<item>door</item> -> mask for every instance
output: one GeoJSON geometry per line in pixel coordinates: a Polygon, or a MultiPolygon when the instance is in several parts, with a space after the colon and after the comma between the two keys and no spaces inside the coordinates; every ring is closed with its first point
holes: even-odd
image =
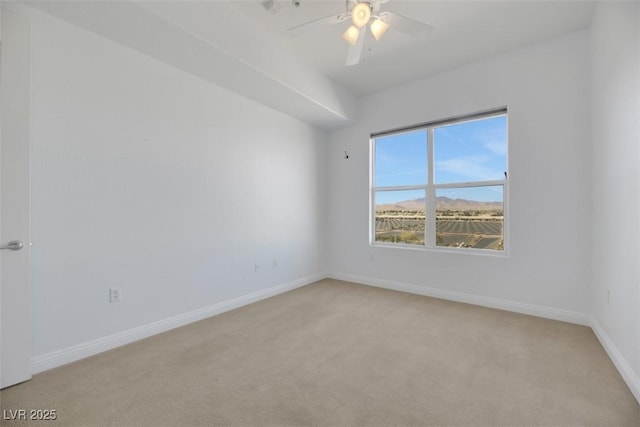
{"type": "Polygon", "coordinates": [[[31,36],[30,22],[28,18],[2,6],[0,10],[0,216],[0,265],[0,389],[31,378],[31,353],[30,243],[29,122],[29,109],[31,36]]]}

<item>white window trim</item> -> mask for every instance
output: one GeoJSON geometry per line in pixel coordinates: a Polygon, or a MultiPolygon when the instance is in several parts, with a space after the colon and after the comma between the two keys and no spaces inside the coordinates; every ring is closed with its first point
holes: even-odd
{"type": "Polygon", "coordinates": [[[508,149],[508,116],[506,107],[501,109],[449,119],[393,130],[370,134],[370,169],[369,245],[375,247],[396,248],[423,251],[429,251],[505,257],[509,256],[509,213],[508,166],[509,162],[508,149]],[[452,124],[484,119],[503,115],[507,117],[507,147],[505,179],[495,180],[434,184],[434,153],[433,132],[434,128],[452,124]],[[487,186],[503,186],[503,250],[472,248],[461,248],[441,246],[437,246],[435,242],[436,230],[436,223],[435,208],[432,215],[428,206],[435,206],[436,200],[436,190],[446,188],[458,188],[481,187],[487,186]],[[427,129],[427,147],[428,177],[427,184],[400,186],[375,187],[375,138],[417,131],[427,129]],[[377,191],[402,191],[405,190],[423,190],[425,194],[425,232],[424,245],[400,243],[376,242],[375,203],[375,195],[377,191]]]}

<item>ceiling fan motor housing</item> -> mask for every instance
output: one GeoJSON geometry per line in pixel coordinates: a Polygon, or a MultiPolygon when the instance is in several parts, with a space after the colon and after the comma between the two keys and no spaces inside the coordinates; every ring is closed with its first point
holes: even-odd
{"type": "Polygon", "coordinates": [[[352,22],[356,27],[361,28],[367,25],[371,17],[371,7],[369,3],[364,2],[360,2],[356,6],[355,5],[351,11],[352,22]]]}

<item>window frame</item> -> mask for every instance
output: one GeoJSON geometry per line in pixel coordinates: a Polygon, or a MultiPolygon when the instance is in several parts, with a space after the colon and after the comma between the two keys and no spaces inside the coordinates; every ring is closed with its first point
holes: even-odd
{"type": "Polygon", "coordinates": [[[369,246],[374,247],[412,249],[416,250],[471,254],[504,257],[509,255],[509,192],[508,188],[509,164],[509,122],[508,111],[506,107],[497,109],[395,129],[370,134],[370,184],[369,198],[370,204],[369,211],[369,246]],[[434,129],[445,126],[491,118],[504,116],[506,120],[505,178],[498,180],[435,183],[434,129]],[[438,246],[436,240],[436,194],[439,189],[486,187],[491,186],[503,186],[503,250],[476,248],[462,248],[443,246],[438,246]],[[426,184],[396,186],[384,186],[376,187],[375,183],[376,163],[376,139],[384,137],[420,131],[427,131],[427,180],[426,184]],[[423,190],[425,195],[425,227],[424,244],[393,243],[381,241],[376,241],[376,193],[382,191],[405,191],[408,190],[423,190]]]}

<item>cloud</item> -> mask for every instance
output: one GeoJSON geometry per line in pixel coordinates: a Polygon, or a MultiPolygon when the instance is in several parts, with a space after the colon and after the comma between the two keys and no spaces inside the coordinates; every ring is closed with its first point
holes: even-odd
{"type": "MultiPolygon", "coordinates": [[[[459,157],[436,162],[436,176],[438,171],[443,172],[447,172],[456,176],[456,181],[465,182],[487,180],[501,179],[502,175],[504,171],[486,166],[485,163],[492,159],[486,156],[468,156],[466,157],[459,157]]],[[[435,180],[438,180],[437,175],[435,180]]],[[[451,181],[449,178],[447,181],[451,181]]]]}
{"type": "Polygon", "coordinates": [[[407,170],[403,170],[395,172],[386,173],[382,173],[378,174],[378,177],[383,177],[402,176],[413,175],[424,176],[426,181],[426,168],[422,168],[424,169],[407,170]]]}
{"type": "Polygon", "coordinates": [[[506,156],[506,145],[504,139],[495,138],[497,139],[489,139],[484,142],[483,146],[488,150],[494,154],[498,156],[506,156]]]}
{"type": "Polygon", "coordinates": [[[483,127],[473,134],[473,138],[485,148],[495,155],[501,156],[505,156],[507,147],[506,140],[506,126],[492,126],[490,127],[483,127]]]}

